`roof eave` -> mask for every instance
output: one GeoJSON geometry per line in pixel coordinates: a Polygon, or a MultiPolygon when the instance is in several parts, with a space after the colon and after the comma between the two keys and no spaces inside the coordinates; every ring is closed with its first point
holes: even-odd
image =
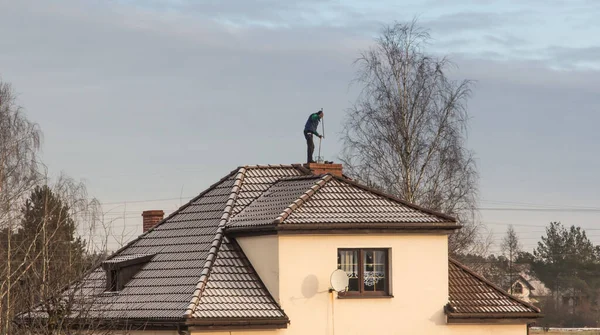
{"type": "Polygon", "coordinates": [[[248,227],[226,227],[226,235],[234,237],[262,235],[285,234],[351,234],[380,233],[378,234],[421,233],[449,234],[462,227],[455,223],[439,223],[409,224],[401,223],[393,224],[353,223],[351,224],[285,224],[248,227]]]}
{"type": "Polygon", "coordinates": [[[447,324],[525,324],[533,322],[540,318],[544,317],[544,315],[540,313],[467,313],[454,313],[446,312],[447,320],[447,324]]]}
{"type": "Polygon", "coordinates": [[[236,330],[245,329],[243,330],[252,329],[256,330],[263,329],[280,329],[287,328],[290,319],[286,315],[285,317],[275,318],[188,318],[185,323],[189,330],[236,330]]]}
{"type": "MultiPolygon", "coordinates": [[[[129,330],[177,330],[186,328],[185,323],[183,318],[99,318],[82,318],[67,320],[65,323],[69,329],[76,330],[112,330],[116,331],[129,330]]],[[[38,323],[43,325],[48,319],[41,317],[40,318],[34,317],[32,318],[24,318],[18,323],[27,324],[38,323]]]]}

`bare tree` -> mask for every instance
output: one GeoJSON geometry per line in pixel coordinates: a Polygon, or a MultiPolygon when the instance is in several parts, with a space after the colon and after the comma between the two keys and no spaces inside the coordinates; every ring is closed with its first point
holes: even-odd
{"type": "Polygon", "coordinates": [[[506,275],[508,281],[508,285],[511,295],[513,292],[513,284],[516,277],[516,268],[515,264],[521,250],[521,246],[517,234],[512,225],[507,228],[506,234],[503,239],[501,245],[501,251],[503,256],[507,259],[508,263],[508,272],[506,275]]]}
{"type": "MultiPolygon", "coordinates": [[[[28,119],[16,102],[16,96],[10,84],[0,81],[0,334],[58,334],[63,329],[70,329],[88,319],[86,312],[94,308],[94,301],[82,301],[81,296],[72,292],[81,292],[84,288],[77,289],[77,284],[67,289],[67,285],[94,267],[106,253],[106,239],[97,238],[97,226],[101,218],[99,201],[89,198],[84,184],[62,176],[50,182],[44,166],[37,157],[41,142],[41,131],[38,125],[28,119]],[[32,319],[25,323],[14,322],[17,315],[38,314],[44,312],[46,317],[32,319]]],[[[86,330],[95,327],[87,322],[86,330]]]]}
{"type": "Polygon", "coordinates": [[[431,37],[428,32],[418,27],[414,21],[409,24],[396,23],[384,28],[374,47],[362,53],[356,61],[359,69],[355,82],[362,86],[362,91],[353,107],[348,110],[344,128],[344,149],[341,159],[349,169],[349,174],[372,186],[380,188],[413,203],[456,216],[462,221],[464,228],[450,238],[450,250],[455,253],[472,253],[480,232],[480,227],[476,223],[476,198],[478,187],[478,174],[472,152],[466,149],[465,144],[468,116],[466,103],[471,91],[471,81],[450,81],[446,72],[451,65],[446,58],[439,58],[426,54],[423,49],[431,37]]]}
{"type": "Polygon", "coordinates": [[[16,105],[16,99],[15,94],[10,84],[0,81],[0,235],[2,239],[0,253],[2,257],[0,268],[0,299],[0,333],[7,333],[11,315],[11,309],[6,307],[12,305],[15,301],[11,295],[15,282],[12,274],[14,271],[12,259],[17,249],[12,239],[18,217],[18,210],[21,202],[33,185],[37,183],[39,179],[37,156],[41,141],[41,132],[38,126],[26,118],[20,107],[16,105]]]}

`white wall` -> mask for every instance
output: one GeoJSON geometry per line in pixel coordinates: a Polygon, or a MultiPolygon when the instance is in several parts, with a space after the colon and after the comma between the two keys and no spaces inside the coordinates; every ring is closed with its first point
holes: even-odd
{"type": "MultiPolygon", "coordinates": [[[[450,325],[445,328],[439,328],[437,333],[412,333],[408,335],[428,335],[432,334],[455,335],[525,335],[527,330],[525,325],[450,325]]],[[[248,331],[216,332],[212,331],[204,332],[193,332],[192,335],[196,334],[201,335],[280,335],[287,334],[284,330],[276,331],[272,330],[270,331],[248,331]]],[[[396,333],[383,332],[379,333],[366,333],[362,335],[375,335],[394,334],[396,333]]],[[[331,333],[316,332],[310,333],[307,335],[325,334],[335,334],[331,333]]],[[[338,332],[336,329],[335,335],[345,335],[344,333],[338,332]]]]}
{"type": "Polygon", "coordinates": [[[527,326],[523,324],[524,325],[449,325],[447,331],[441,334],[472,335],[523,335],[527,334],[527,326]]]}
{"type": "MultiPolygon", "coordinates": [[[[111,333],[111,335],[162,335],[178,335],[177,331],[149,331],[151,330],[145,331],[140,331],[142,330],[138,331],[120,332],[111,333]]],[[[102,333],[100,334],[104,334],[106,333],[102,333]]]]}
{"type": "Polygon", "coordinates": [[[279,297],[279,259],[278,238],[275,234],[271,236],[264,236],[246,237],[238,238],[237,241],[262,280],[266,287],[277,302],[280,302],[279,297]]]}
{"type": "Polygon", "coordinates": [[[448,260],[446,235],[408,235],[290,235],[263,237],[246,237],[239,240],[241,246],[269,289],[278,292],[278,300],[291,321],[287,329],[245,332],[196,332],[192,334],[247,335],[269,334],[286,335],[318,335],[425,334],[447,334],[526,335],[526,325],[447,325],[442,307],[448,302],[448,260]],[[337,293],[328,293],[330,275],[337,267],[337,248],[391,248],[390,260],[393,298],[349,299],[337,299],[337,293]],[[278,250],[278,257],[273,256],[273,250],[278,250]],[[279,285],[272,284],[277,277],[279,285]],[[280,265],[278,272],[274,264],[280,265]]]}
{"type": "Polygon", "coordinates": [[[291,323],[285,334],[307,334],[311,333],[326,334],[380,334],[407,334],[432,333],[438,326],[445,326],[445,316],[442,308],[446,304],[448,293],[447,280],[448,274],[447,235],[395,235],[345,235],[341,236],[325,235],[316,236],[298,235],[280,236],[280,296],[282,307],[291,319],[291,323]],[[367,299],[337,299],[337,293],[328,293],[330,275],[337,267],[337,248],[391,248],[390,260],[393,298],[367,299]]]}

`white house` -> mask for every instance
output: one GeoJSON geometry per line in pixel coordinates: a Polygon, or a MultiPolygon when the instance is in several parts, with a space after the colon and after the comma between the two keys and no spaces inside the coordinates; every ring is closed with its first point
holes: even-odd
{"type": "Polygon", "coordinates": [[[272,334],[291,335],[326,334],[527,334],[527,324],[541,316],[539,309],[508,294],[448,256],[448,236],[461,226],[451,217],[422,208],[359,184],[342,175],[342,165],[330,164],[297,165],[243,166],[233,171],[113,255],[101,266],[67,291],[93,303],[82,320],[116,330],[120,333],[151,334],[272,334]],[[340,292],[331,290],[330,276],[336,268],[345,271],[349,279],[348,287],[340,292]]]}

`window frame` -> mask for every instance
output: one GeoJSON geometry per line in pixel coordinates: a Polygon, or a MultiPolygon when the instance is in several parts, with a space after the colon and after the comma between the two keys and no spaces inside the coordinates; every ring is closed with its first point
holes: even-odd
{"type": "Polygon", "coordinates": [[[514,286],[513,287],[513,293],[516,294],[522,294],[524,293],[524,289],[523,285],[519,282],[516,282],[514,286]],[[519,288],[520,286],[520,289],[516,289],[519,288]]]}
{"type": "Polygon", "coordinates": [[[358,273],[359,291],[348,291],[338,292],[338,298],[363,298],[392,297],[391,292],[391,275],[390,260],[391,248],[338,248],[336,258],[341,251],[358,251],[358,273]],[[364,291],[364,262],[365,252],[369,251],[383,251],[385,256],[385,268],[384,291],[364,291]]]}

